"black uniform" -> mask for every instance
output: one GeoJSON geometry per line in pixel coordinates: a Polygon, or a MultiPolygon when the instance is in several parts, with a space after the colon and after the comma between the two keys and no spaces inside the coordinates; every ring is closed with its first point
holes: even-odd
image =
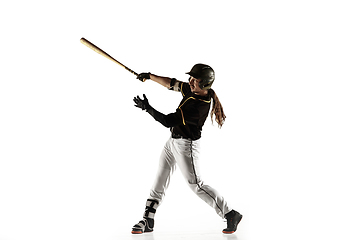
{"type": "MultiPolygon", "coordinates": [[[[201,131],[210,110],[211,100],[210,94],[204,96],[200,96],[192,93],[189,83],[181,82],[173,78],[170,83],[170,90],[181,92],[183,98],[175,112],[165,115],[151,107],[145,95],[143,100],[138,96],[134,98],[135,106],[145,110],[164,126],[171,128],[172,136],[166,143],[160,157],[158,171],[148,199],[146,203],[146,209],[142,220],[137,224],[133,226],[132,233],[136,234],[153,231],[154,223],[154,216],[157,210],[164,197],[169,184],[171,176],[177,165],[179,167],[189,186],[194,193],[212,207],[220,217],[226,218],[228,227],[222,233],[232,233],[236,231],[237,226],[240,221],[242,216],[237,212],[231,209],[223,197],[214,189],[208,185],[204,184],[199,173],[199,153],[200,141],[191,141],[198,140],[201,136],[201,131]]],[[[195,78],[202,79],[202,86],[198,85],[202,89],[210,89],[211,85],[214,80],[214,72],[209,66],[201,64],[196,64],[188,74],[195,78]]],[[[150,73],[139,74],[138,79],[150,79],[150,73]]]]}
{"type": "Polygon", "coordinates": [[[183,98],[175,112],[165,115],[159,112],[151,107],[147,110],[153,117],[163,125],[167,127],[171,128],[172,136],[174,138],[185,138],[193,140],[198,140],[201,136],[201,131],[209,112],[210,108],[211,98],[209,95],[203,96],[197,95],[191,92],[191,89],[189,83],[181,82],[172,78],[170,91],[171,90],[182,92],[183,98]]]}

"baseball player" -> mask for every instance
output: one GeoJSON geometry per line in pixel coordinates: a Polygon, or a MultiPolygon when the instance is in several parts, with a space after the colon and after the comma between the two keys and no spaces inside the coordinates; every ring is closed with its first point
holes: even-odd
{"type": "Polygon", "coordinates": [[[142,99],[138,96],[134,98],[135,106],[147,112],[157,121],[171,130],[171,136],[165,145],[161,155],[157,174],[149,196],[146,202],[145,212],[141,221],[133,226],[132,231],[133,234],[141,234],[145,232],[152,232],[154,227],[154,217],[157,209],[164,197],[169,184],[170,178],[177,164],[186,179],[191,190],[214,209],[219,216],[227,219],[227,227],[222,232],[226,234],[230,234],[235,232],[239,223],[242,219],[242,215],[230,207],[222,196],[214,189],[204,183],[199,173],[198,163],[199,161],[199,147],[202,128],[210,110],[211,98],[213,101],[213,106],[211,110],[211,120],[213,120],[213,114],[220,128],[222,126],[226,117],[221,104],[215,92],[211,87],[215,79],[215,75],[214,71],[210,66],[203,64],[197,64],[192,67],[191,72],[185,73],[190,75],[189,83],[178,81],[177,79],[159,76],[149,73],[141,73],[137,78],[142,81],[149,79],[154,81],[171,90],[182,93],[183,98],[175,112],[166,115],[161,113],[153,108],[144,94],[142,99]]]}

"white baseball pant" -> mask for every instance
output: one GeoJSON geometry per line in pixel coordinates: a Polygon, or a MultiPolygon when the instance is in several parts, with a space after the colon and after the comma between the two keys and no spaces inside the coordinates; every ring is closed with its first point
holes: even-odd
{"type": "Polygon", "coordinates": [[[159,163],[159,166],[156,178],[150,193],[150,199],[158,200],[160,205],[164,197],[166,190],[169,185],[171,176],[175,169],[177,164],[192,191],[213,208],[220,217],[224,218],[225,215],[232,210],[222,196],[214,189],[207,185],[205,185],[200,176],[198,167],[200,142],[199,140],[194,141],[189,139],[175,139],[170,137],[170,138],[166,143],[162,152],[159,163]]]}

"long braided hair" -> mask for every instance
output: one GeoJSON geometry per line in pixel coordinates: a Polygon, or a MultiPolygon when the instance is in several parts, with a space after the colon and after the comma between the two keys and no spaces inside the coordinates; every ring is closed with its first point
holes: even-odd
{"type": "Polygon", "coordinates": [[[211,115],[211,120],[213,124],[213,117],[215,114],[215,120],[218,124],[218,127],[221,128],[225,121],[226,116],[224,113],[224,111],[220,101],[215,92],[211,87],[208,91],[210,95],[213,100],[213,104],[210,115],[211,115]]]}

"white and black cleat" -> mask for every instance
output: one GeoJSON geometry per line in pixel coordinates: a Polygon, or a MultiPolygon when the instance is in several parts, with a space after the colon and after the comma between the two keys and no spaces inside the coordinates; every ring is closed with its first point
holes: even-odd
{"type": "Polygon", "coordinates": [[[142,219],[144,220],[139,221],[139,223],[134,225],[132,229],[132,234],[140,234],[148,232],[152,232],[153,230],[154,223],[154,219],[146,218],[142,219]]]}

